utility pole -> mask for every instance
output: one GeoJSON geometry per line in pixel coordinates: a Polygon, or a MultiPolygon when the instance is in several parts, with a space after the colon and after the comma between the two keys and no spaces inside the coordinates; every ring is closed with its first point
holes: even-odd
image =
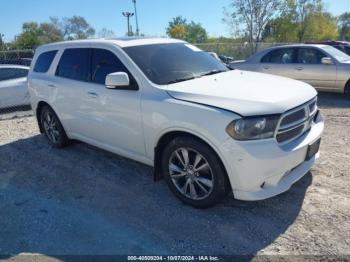
{"type": "Polygon", "coordinates": [[[130,17],[134,16],[134,13],[126,12],[121,13],[123,14],[123,16],[127,18],[127,28],[128,36],[131,36],[130,23],[130,17]]]}
{"type": "Polygon", "coordinates": [[[137,9],[137,5],[136,0],[132,0],[132,1],[134,5],[134,10],[136,22],[136,34],[138,37],[140,32],[139,29],[138,18],[137,9]]]}

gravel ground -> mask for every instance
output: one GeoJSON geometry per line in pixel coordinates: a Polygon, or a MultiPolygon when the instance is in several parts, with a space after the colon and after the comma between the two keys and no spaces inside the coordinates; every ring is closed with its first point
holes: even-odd
{"type": "Polygon", "coordinates": [[[326,121],[326,128],[321,149],[321,157],[313,170],[300,181],[288,192],[274,198],[259,202],[245,202],[229,199],[212,209],[198,210],[183,205],[170,193],[164,182],[154,183],[151,168],[80,143],[75,143],[71,147],[61,150],[51,149],[40,135],[34,117],[0,121],[0,254],[38,253],[47,255],[98,254],[172,254],[223,255],[227,254],[270,255],[350,255],[350,99],[339,95],[321,94],[319,104],[326,121]]]}

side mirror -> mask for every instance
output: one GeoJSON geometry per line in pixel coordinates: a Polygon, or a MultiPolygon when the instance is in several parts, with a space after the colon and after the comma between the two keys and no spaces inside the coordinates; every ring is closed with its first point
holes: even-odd
{"type": "Polygon", "coordinates": [[[117,73],[112,73],[106,76],[106,80],[105,83],[106,87],[110,89],[114,89],[120,87],[126,87],[130,85],[130,82],[128,74],[124,72],[115,72],[117,73]]]}
{"type": "Polygon", "coordinates": [[[329,57],[323,57],[321,61],[322,64],[327,65],[333,65],[333,60],[329,57]]]}

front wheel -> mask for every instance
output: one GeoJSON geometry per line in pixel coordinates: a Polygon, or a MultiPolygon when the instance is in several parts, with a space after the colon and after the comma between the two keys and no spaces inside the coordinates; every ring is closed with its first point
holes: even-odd
{"type": "Polygon", "coordinates": [[[182,201],[186,204],[199,208],[204,208],[212,206],[221,201],[228,193],[229,184],[225,170],[221,163],[220,159],[210,147],[198,140],[190,137],[180,137],[173,140],[164,150],[162,161],[162,171],[165,176],[168,185],[172,192],[182,201]]]}
{"type": "Polygon", "coordinates": [[[57,148],[61,148],[67,146],[69,142],[69,140],[60,121],[55,113],[50,107],[46,106],[41,110],[40,121],[42,122],[40,123],[44,133],[48,141],[51,146],[57,148]]]}

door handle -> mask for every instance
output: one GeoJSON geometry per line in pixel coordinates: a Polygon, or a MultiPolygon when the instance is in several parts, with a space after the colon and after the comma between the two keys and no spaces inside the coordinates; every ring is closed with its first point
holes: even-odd
{"type": "Polygon", "coordinates": [[[296,70],[300,71],[304,69],[303,67],[297,67],[296,70]]]}
{"type": "Polygon", "coordinates": [[[93,92],[88,92],[88,96],[92,98],[98,98],[98,94],[93,92]]]}
{"type": "Polygon", "coordinates": [[[264,66],[263,68],[267,70],[270,69],[270,66],[264,66]]]}
{"type": "Polygon", "coordinates": [[[57,87],[53,84],[48,84],[48,87],[55,88],[57,87]]]}

